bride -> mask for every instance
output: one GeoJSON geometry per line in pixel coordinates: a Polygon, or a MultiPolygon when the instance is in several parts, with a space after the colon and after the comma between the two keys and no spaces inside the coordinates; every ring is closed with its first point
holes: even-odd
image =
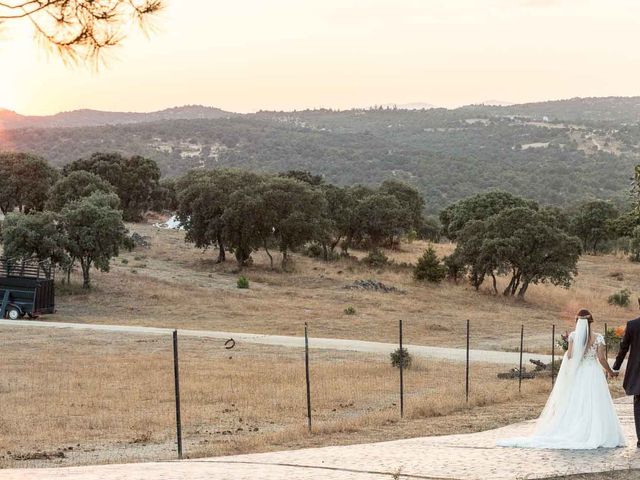
{"type": "Polygon", "coordinates": [[[556,382],[545,407],[537,422],[533,434],[528,437],[506,439],[498,442],[498,446],[556,449],[593,449],[601,447],[609,448],[626,446],[626,441],[612,401],[603,369],[611,376],[617,375],[610,367],[605,357],[605,341],[602,335],[593,333],[590,329],[594,319],[588,310],[580,310],[577,315],[575,331],[570,334],[568,349],[563,359],[556,382]]]}

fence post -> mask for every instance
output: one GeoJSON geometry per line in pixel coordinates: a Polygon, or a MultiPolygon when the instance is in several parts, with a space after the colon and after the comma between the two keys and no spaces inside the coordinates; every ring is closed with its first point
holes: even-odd
{"type": "Polygon", "coordinates": [[[554,386],[555,380],[555,324],[553,324],[552,327],[552,354],[551,371],[552,387],[554,386]]]}
{"type": "Polygon", "coordinates": [[[404,409],[404,392],[403,369],[403,365],[405,360],[403,346],[403,321],[399,319],[399,338],[400,360],[399,370],[400,374],[400,415],[403,419],[404,409]]]}
{"type": "Polygon", "coordinates": [[[466,324],[466,359],[465,382],[465,389],[466,401],[468,404],[469,398],[469,382],[470,360],[470,321],[471,320],[467,319],[466,324]]]}
{"type": "Polygon", "coordinates": [[[308,431],[311,432],[312,428],[311,405],[310,381],[309,358],[308,328],[306,321],[305,321],[304,331],[305,335],[305,363],[306,385],[307,414],[308,424],[308,431]]]}
{"type": "Polygon", "coordinates": [[[605,354],[607,361],[608,359],[608,340],[607,342],[608,336],[608,326],[606,322],[605,322],[604,326],[605,332],[605,354]]]}
{"type": "Polygon", "coordinates": [[[523,359],[523,343],[524,329],[524,325],[522,325],[521,328],[521,333],[520,350],[519,371],[519,392],[521,392],[522,377],[523,359]]]}
{"type": "Polygon", "coordinates": [[[178,343],[177,330],[173,330],[173,348],[174,370],[175,396],[176,420],[177,443],[178,455],[179,460],[183,458],[183,452],[181,422],[180,388],[179,381],[179,371],[178,348],[178,343]]]}

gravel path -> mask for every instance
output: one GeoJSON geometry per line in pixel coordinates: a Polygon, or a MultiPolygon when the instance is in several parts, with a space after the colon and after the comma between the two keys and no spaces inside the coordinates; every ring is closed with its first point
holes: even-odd
{"type": "Polygon", "coordinates": [[[496,439],[526,434],[532,427],[532,422],[525,422],[498,429],[473,434],[418,438],[370,444],[320,448],[170,462],[61,468],[6,470],[0,472],[0,480],[16,480],[21,479],[46,480],[253,480],[375,480],[396,478],[401,479],[497,480],[538,479],[552,476],[640,468],[640,452],[635,446],[631,399],[621,399],[616,404],[630,446],[625,448],[584,451],[513,449],[495,447],[496,439]]]}
{"type": "MultiPolygon", "coordinates": [[[[173,329],[137,326],[90,324],[17,320],[0,320],[0,326],[23,327],[34,327],[68,329],[159,335],[169,335],[173,329]]],[[[237,342],[296,348],[304,348],[304,337],[199,330],[189,330],[179,329],[178,333],[182,336],[202,338],[225,339],[233,338],[237,342]]],[[[387,355],[397,348],[396,344],[345,339],[319,338],[312,337],[309,341],[311,348],[318,349],[375,353],[387,355]]],[[[465,362],[466,353],[464,349],[431,346],[411,345],[404,345],[413,355],[427,358],[442,359],[465,362]]],[[[519,360],[519,353],[515,352],[480,350],[470,350],[470,361],[500,364],[518,365],[519,360]]],[[[523,353],[523,364],[529,364],[529,359],[537,359],[547,363],[551,361],[551,357],[547,355],[523,353]]]]}

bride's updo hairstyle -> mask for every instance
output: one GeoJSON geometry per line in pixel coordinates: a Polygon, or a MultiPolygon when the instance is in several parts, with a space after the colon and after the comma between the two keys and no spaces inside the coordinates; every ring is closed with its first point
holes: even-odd
{"type": "Polygon", "coordinates": [[[585,309],[580,309],[582,310],[579,310],[576,317],[576,321],[581,318],[587,319],[588,323],[588,334],[587,336],[585,345],[588,345],[589,342],[591,337],[591,324],[594,322],[592,314],[589,311],[585,309]]]}

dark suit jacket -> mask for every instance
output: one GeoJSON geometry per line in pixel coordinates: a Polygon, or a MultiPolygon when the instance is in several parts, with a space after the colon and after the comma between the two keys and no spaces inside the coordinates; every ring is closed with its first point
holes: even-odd
{"type": "Polygon", "coordinates": [[[624,379],[623,386],[627,395],[640,395],[640,318],[628,321],[623,338],[620,345],[620,350],[613,366],[613,370],[619,370],[630,348],[631,350],[627,364],[626,371],[624,379]]]}

